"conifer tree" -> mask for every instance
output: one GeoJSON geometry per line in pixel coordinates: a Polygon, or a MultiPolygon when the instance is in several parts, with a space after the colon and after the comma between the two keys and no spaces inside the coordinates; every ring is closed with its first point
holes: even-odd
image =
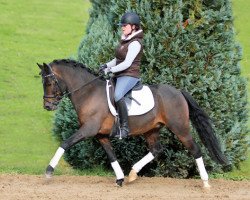
{"type": "MultiPolygon", "coordinates": [[[[155,0],[151,1],[143,0],[126,0],[122,1],[112,0],[91,0],[92,6],[87,31],[79,47],[78,60],[93,69],[98,69],[99,65],[108,61],[114,57],[114,49],[120,37],[120,31],[116,24],[125,11],[134,11],[138,13],[141,19],[144,32],[144,55],[141,67],[142,79],[145,84],[151,84],[164,83],[172,85],[179,89],[184,89],[192,95],[212,119],[215,131],[225,153],[233,166],[238,166],[241,161],[245,160],[248,146],[247,139],[248,130],[246,126],[247,116],[247,109],[246,80],[240,74],[241,47],[236,43],[233,25],[233,18],[230,0],[155,0]]],[[[190,177],[197,173],[194,161],[180,142],[167,130],[163,130],[161,134],[161,140],[164,150],[157,162],[153,162],[140,173],[148,175],[157,175],[177,177],[190,177]]],[[[109,168],[109,162],[98,142],[94,140],[88,140],[73,148],[66,155],[66,160],[74,166],[80,168],[101,164],[109,168]]],[[[130,138],[122,141],[112,140],[118,159],[125,172],[129,171],[133,163],[143,157],[147,152],[144,139],[140,138],[130,138]]],[[[68,131],[69,127],[72,122],[67,120],[64,116],[69,114],[65,110],[72,112],[68,104],[62,103],[55,119],[55,134],[60,136],[62,132],[68,131]]],[[[221,166],[216,165],[208,156],[207,150],[203,149],[207,168],[212,171],[221,171],[221,166]]],[[[192,129],[192,136],[199,142],[196,132],[192,129]]],[[[72,119],[77,121],[76,117],[72,119]]]]}

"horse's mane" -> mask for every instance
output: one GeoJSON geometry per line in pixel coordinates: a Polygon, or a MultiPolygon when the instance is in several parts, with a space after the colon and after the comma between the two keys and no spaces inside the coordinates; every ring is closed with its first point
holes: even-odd
{"type": "Polygon", "coordinates": [[[51,65],[55,64],[60,65],[62,65],[70,67],[75,68],[79,67],[87,71],[93,75],[98,76],[99,76],[98,72],[96,72],[93,70],[89,68],[85,65],[75,60],[69,59],[55,59],[57,60],[53,60],[50,64],[51,65]]]}

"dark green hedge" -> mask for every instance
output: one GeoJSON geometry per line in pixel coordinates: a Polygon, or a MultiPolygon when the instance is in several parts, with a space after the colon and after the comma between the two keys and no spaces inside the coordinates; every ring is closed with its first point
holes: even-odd
{"type": "MultiPolygon", "coordinates": [[[[159,83],[168,83],[178,88],[187,90],[197,101],[213,120],[215,132],[220,140],[222,147],[233,166],[238,166],[241,161],[245,160],[248,146],[247,139],[247,98],[246,81],[240,74],[241,47],[235,40],[231,2],[227,0],[184,0],[157,0],[149,1],[143,0],[107,1],[91,0],[93,7],[90,13],[90,18],[87,31],[79,47],[78,60],[95,70],[100,64],[109,61],[114,55],[114,48],[120,36],[120,31],[116,25],[125,10],[134,10],[141,16],[143,30],[145,34],[144,41],[144,55],[141,68],[143,82],[148,84],[159,83]]],[[[179,141],[168,130],[163,130],[161,134],[161,140],[164,150],[160,157],[158,162],[153,162],[143,170],[140,174],[151,175],[159,175],[177,177],[190,177],[197,173],[195,164],[193,159],[179,141]]],[[[111,167],[103,150],[95,139],[90,139],[77,145],[66,153],[66,160],[76,168],[86,168],[101,164],[107,167],[111,167]]],[[[121,141],[113,140],[114,148],[125,172],[129,170],[133,164],[148,152],[143,138],[131,138],[121,141]]],[[[75,115],[69,102],[65,99],[55,117],[54,132],[61,141],[66,138],[78,128],[75,115]]],[[[211,171],[220,171],[221,167],[215,164],[207,155],[206,149],[202,148],[207,168],[211,171]]],[[[200,144],[196,133],[192,129],[192,134],[200,144]]]]}

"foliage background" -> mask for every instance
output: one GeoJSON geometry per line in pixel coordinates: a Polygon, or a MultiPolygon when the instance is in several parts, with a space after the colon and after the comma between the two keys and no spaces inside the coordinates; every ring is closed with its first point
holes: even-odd
{"type": "MultiPolygon", "coordinates": [[[[140,15],[144,32],[144,57],[142,61],[142,79],[146,84],[166,83],[188,90],[214,121],[214,128],[225,152],[232,165],[238,167],[241,161],[245,160],[248,143],[246,137],[247,133],[246,122],[247,117],[246,102],[246,80],[240,76],[241,47],[235,41],[232,12],[230,1],[205,1],[193,0],[185,1],[175,0],[150,2],[146,1],[104,1],[100,2],[92,0],[93,7],[91,11],[87,34],[83,39],[79,48],[78,59],[90,67],[95,68],[114,56],[113,50],[120,34],[120,28],[116,26],[122,14],[127,10],[134,10],[140,15]],[[189,23],[185,28],[181,25],[188,19],[189,23]]],[[[195,175],[196,167],[194,161],[173,134],[163,130],[161,140],[164,149],[158,161],[158,166],[154,161],[151,166],[147,166],[142,174],[178,177],[189,177],[195,175]]],[[[75,167],[80,168],[102,164],[99,158],[106,157],[98,144],[91,146],[88,140],[87,144],[83,142],[66,153],[66,160],[75,167]]],[[[142,138],[132,138],[118,142],[113,139],[113,145],[119,160],[126,173],[134,162],[146,154],[145,143],[142,138]]],[[[64,118],[68,104],[64,104],[58,111],[55,120],[55,134],[65,134],[72,122],[64,118]],[[56,127],[60,127],[59,132],[56,127]]],[[[203,148],[203,153],[208,171],[219,172],[222,168],[217,165],[207,156],[208,152],[203,148]]],[[[192,134],[198,142],[196,133],[192,130],[192,134]]],[[[107,159],[104,165],[108,166],[107,159]]],[[[67,113],[67,118],[72,119],[67,113]]]]}
{"type": "MultiPolygon", "coordinates": [[[[69,2],[65,0],[55,0],[48,2],[38,0],[34,1],[30,0],[14,0],[10,1],[4,0],[0,0],[0,51],[1,55],[0,59],[1,63],[0,70],[0,173],[11,173],[42,174],[44,170],[55,151],[58,146],[58,142],[51,136],[53,114],[42,109],[42,90],[40,77],[38,77],[39,70],[36,66],[36,62],[49,62],[56,58],[74,57],[80,41],[85,31],[85,27],[88,20],[90,2],[83,0],[73,0],[69,2]]],[[[250,0],[233,0],[233,8],[235,19],[237,38],[243,47],[242,73],[246,77],[250,78],[250,70],[249,66],[250,54],[250,47],[249,38],[250,26],[248,9],[250,5],[250,0]]],[[[229,177],[241,177],[250,178],[250,158],[241,164],[241,169],[225,175],[229,177]]],[[[61,160],[56,172],[58,174],[85,174],[89,171],[80,172],[73,169],[61,160]]],[[[102,175],[104,173],[102,169],[95,169],[94,174],[102,175]]],[[[248,82],[248,92],[250,87],[248,82]]]]}

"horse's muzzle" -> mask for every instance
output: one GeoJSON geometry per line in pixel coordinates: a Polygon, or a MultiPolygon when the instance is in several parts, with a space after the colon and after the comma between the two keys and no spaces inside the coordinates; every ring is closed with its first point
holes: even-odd
{"type": "Polygon", "coordinates": [[[57,105],[53,104],[52,102],[44,101],[44,109],[46,109],[48,111],[53,111],[57,109],[57,105]]]}

